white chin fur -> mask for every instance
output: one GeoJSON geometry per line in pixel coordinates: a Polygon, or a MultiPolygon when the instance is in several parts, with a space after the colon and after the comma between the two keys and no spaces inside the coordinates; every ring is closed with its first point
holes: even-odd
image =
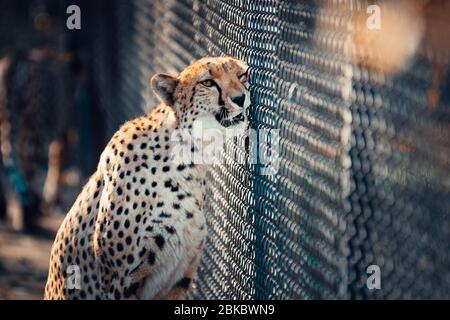
{"type": "Polygon", "coordinates": [[[205,136],[207,136],[219,134],[223,136],[226,140],[231,138],[235,136],[239,136],[245,133],[248,127],[248,122],[241,122],[237,124],[230,126],[226,128],[221,125],[215,118],[212,114],[200,117],[193,122],[192,130],[193,138],[197,140],[203,140],[205,136]]]}

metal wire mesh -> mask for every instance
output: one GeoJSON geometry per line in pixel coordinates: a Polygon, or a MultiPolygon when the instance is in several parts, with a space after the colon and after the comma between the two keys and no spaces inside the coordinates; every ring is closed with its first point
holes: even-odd
{"type": "MultiPolygon", "coordinates": [[[[243,299],[450,298],[450,217],[449,89],[448,60],[438,65],[443,75],[437,86],[435,80],[436,66],[433,55],[416,55],[411,66],[384,81],[378,81],[382,74],[354,63],[345,47],[352,30],[348,22],[369,5],[364,1],[324,2],[320,1],[178,0],[161,1],[137,0],[132,2],[116,2],[114,13],[117,25],[113,31],[104,23],[105,32],[96,37],[107,36],[115,39],[117,66],[114,89],[109,91],[108,113],[111,133],[123,119],[148,111],[147,106],[156,103],[148,91],[148,78],[156,72],[178,72],[195,59],[208,55],[231,55],[247,61],[251,68],[251,126],[257,130],[276,129],[279,135],[279,169],[276,174],[263,175],[264,164],[243,165],[234,160],[247,157],[242,141],[230,143],[225,154],[228,164],[214,166],[210,174],[209,202],[207,212],[209,235],[196,289],[191,292],[191,298],[243,299]],[[366,267],[372,264],[381,266],[382,290],[368,290],[366,267]],[[429,98],[441,93],[432,104],[429,98]]],[[[97,68],[107,68],[103,59],[112,50],[97,39],[97,68]]],[[[97,72],[101,81],[108,84],[107,73],[97,72]]]]}

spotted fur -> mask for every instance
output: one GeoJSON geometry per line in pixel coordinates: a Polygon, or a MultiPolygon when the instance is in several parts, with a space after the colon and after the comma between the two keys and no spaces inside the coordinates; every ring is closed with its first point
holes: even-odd
{"type": "Polygon", "coordinates": [[[171,157],[174,142],[171,136],[179,129],[185,129],[191,132],[201,123],[230,130],[239,130],[246,126],[245,108],[249,101],[246,76],[247,66],[241,61],[227,57],[214,58],[204,58],[192,64],[177,76],[162,74],[155,75],[151,81],[152,88],[162,102],[149,114],[130,121],[121,127],[109,142],[101,156],[97,170],[89,179],[60,227],[52,248],[48,279],[45,290],[45,299],[177,299],[184,298],[198,268],[207,231],[203,211],[205,204],[205,168],[203,164],[174,162],[171,157]],[[69,279],[72,274],[67,269],[74,264],[80,268],[81,289],[69,289],[69,279]]]}

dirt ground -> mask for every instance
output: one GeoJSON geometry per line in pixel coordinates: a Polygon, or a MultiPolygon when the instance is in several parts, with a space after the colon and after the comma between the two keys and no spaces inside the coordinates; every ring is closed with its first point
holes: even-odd
{"type": "Polygon", "coordinates": [[[61,214],[56,214],[49,218],[44,218],[41,222],[42,232],[33,236],[13,231],[10,228],[0,225],[0,299],[42,299],[47,276],[50,253],[51,246],[53,242],[55,234],[63,218],[61,214]]]}

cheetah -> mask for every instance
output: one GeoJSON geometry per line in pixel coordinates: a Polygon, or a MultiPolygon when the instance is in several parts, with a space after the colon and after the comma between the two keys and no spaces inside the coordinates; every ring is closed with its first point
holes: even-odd
{"type": "MultiPolygon", "coordinates": [[[[198,138],[198,128],[204,127],[243,133],[248,126],[247,111],[250,103],[250,96],[248,88],[248,67],[243,61],[230,57],[207,57],[194,62],[177,76],[162,73],[154,75],[149,82],[160,103],[151,113],[127,122],[116,132],[101,154],[97,169],[89,179],[62,223],[51,250],[48,278],[43,299],[185,299],[194,278],[201,259],[207,233],[204,213],[207,165],[193,161],[187,162],[173,161],[174,142],[172,137],[183,129],[198,138]],[[78,286],[68,280],[76,273],[79,277],[78,286]]],[[[191,150],[198,150],[198,143],[192,143],[191,150]]]]}

